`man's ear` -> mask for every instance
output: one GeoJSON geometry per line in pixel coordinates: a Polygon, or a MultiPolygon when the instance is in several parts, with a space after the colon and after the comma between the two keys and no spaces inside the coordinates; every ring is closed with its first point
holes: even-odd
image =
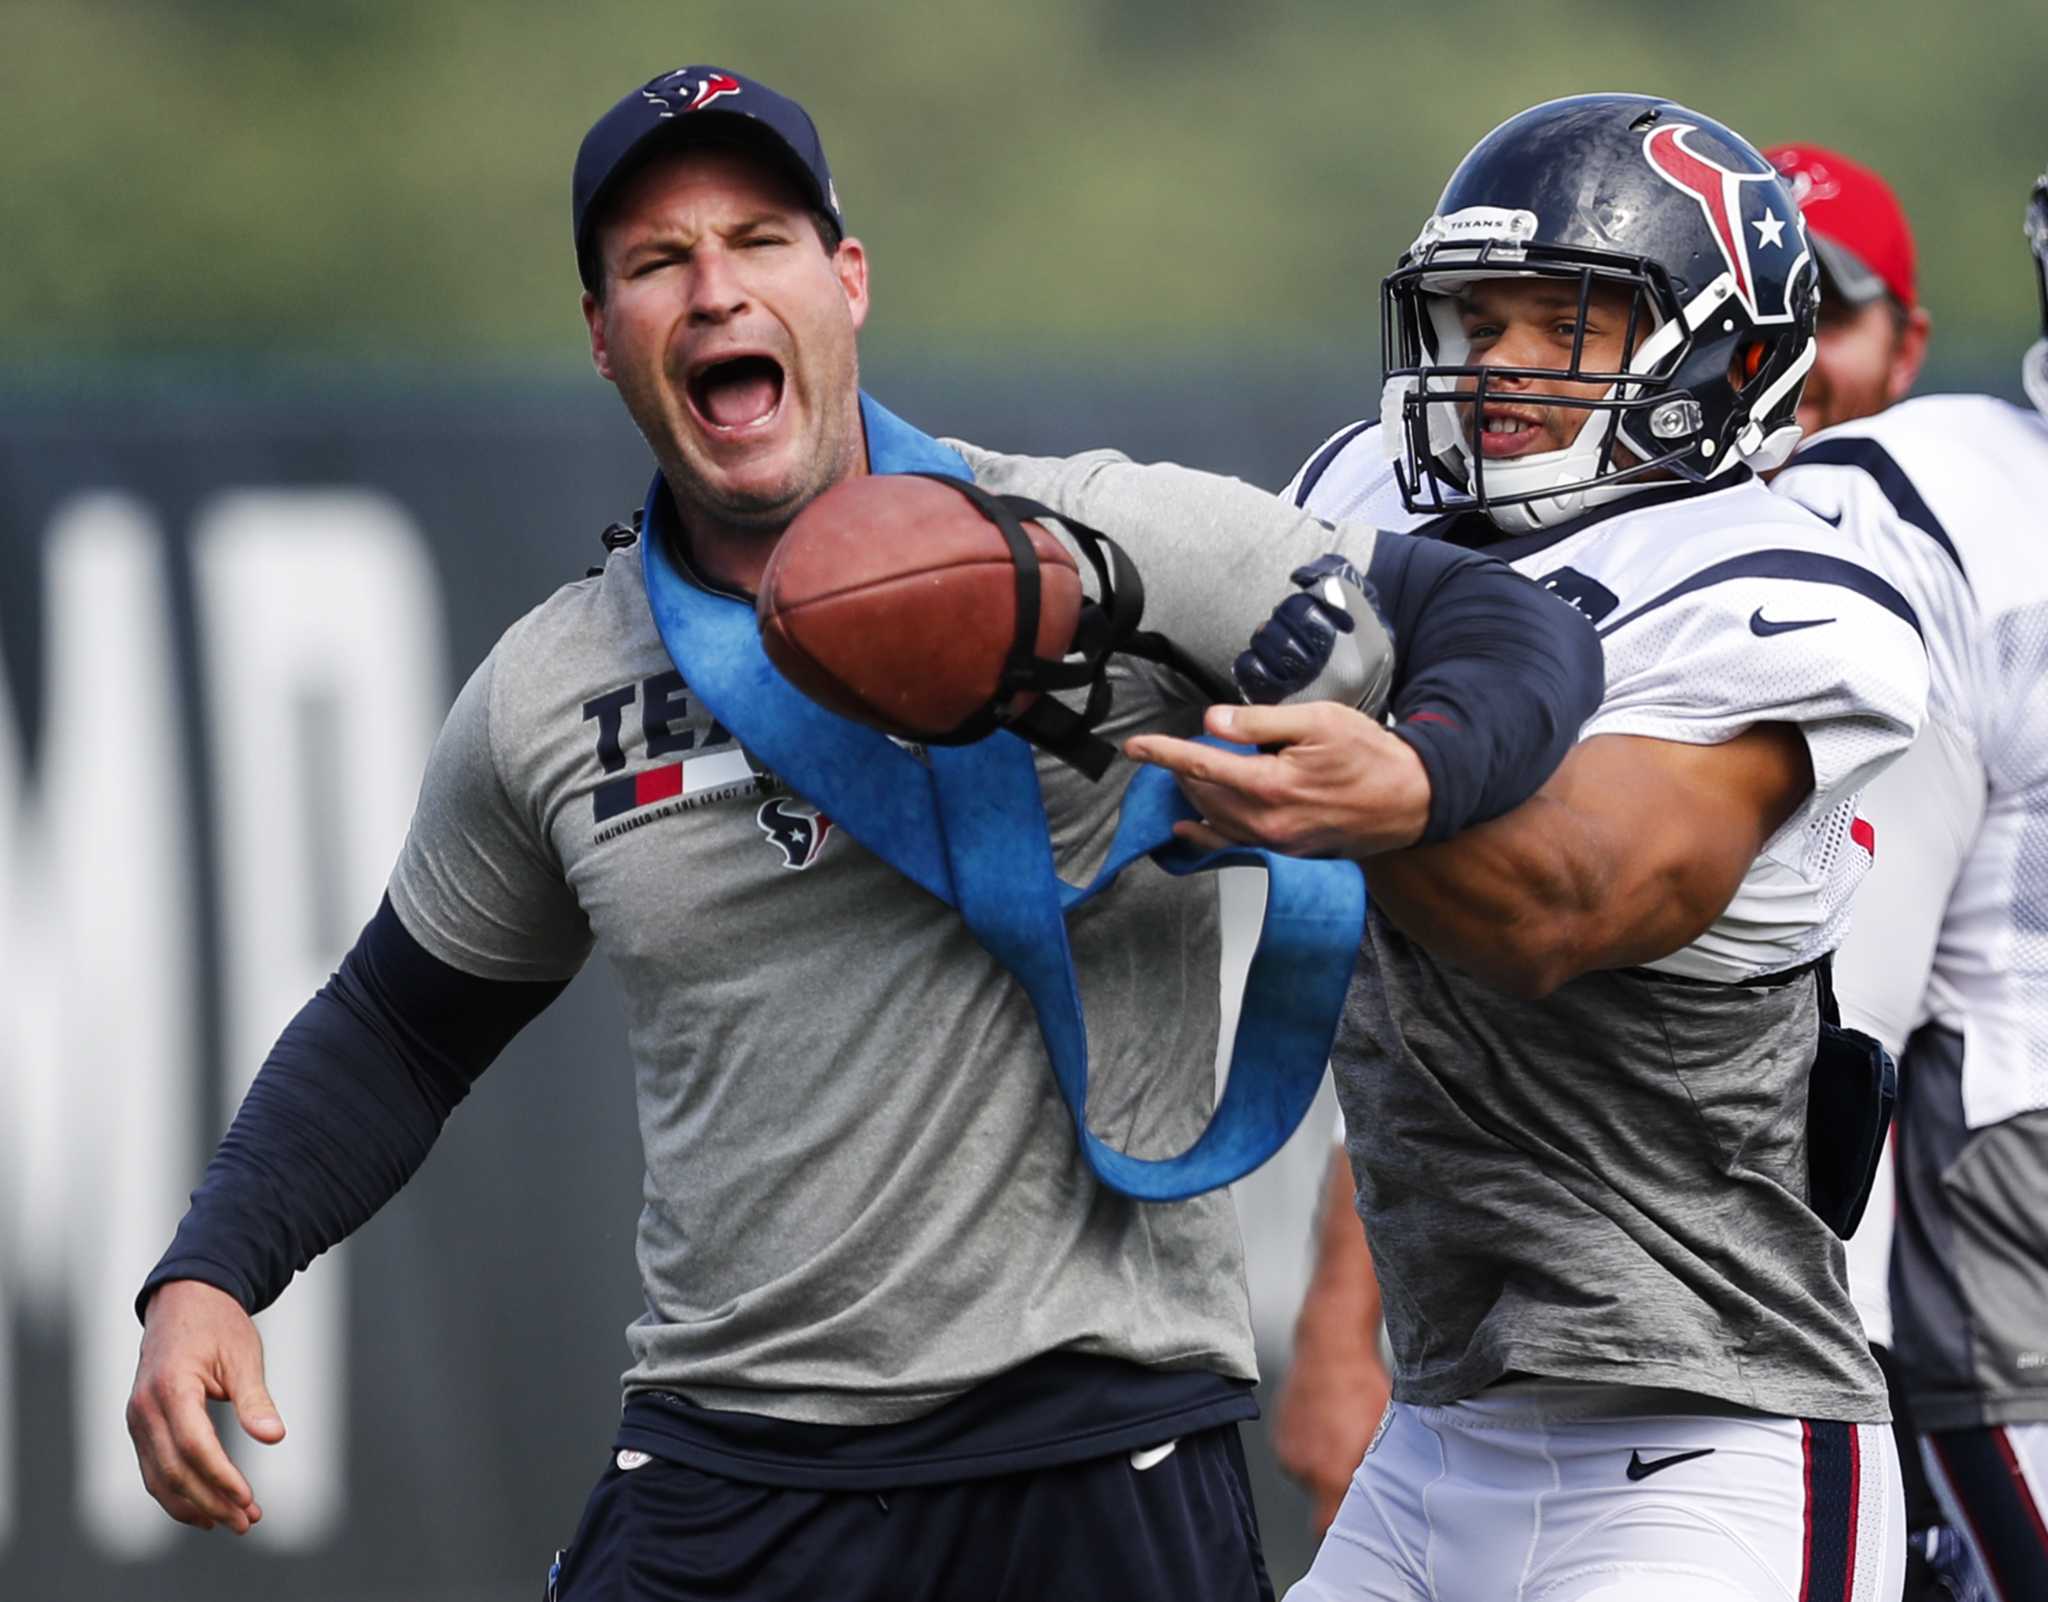
{"type": "Polygon", "coordinates": [[[1922,367],[1931,331],[1931,316],[1924,307],[1915,306],[1907,315],[1896,339],[1887,376],[1886,393],[1887,405],[1901,401],[1912,388],[1922,367]]]}
{"type": "Polygon", "coordinates": [[[849,237],[842,240],[833,257],[833,264],[849,303],[854,329],[863,327],[869,308],[868,273],[864,247],[858,239],[849,237]]]}
{"type": "Polygon", "coordinates": [[[585,291],[580,299],[589,332],[593,365],[605,380],[616,382],[609,355],[604,326],[604,307],[591,292],[585,291]]]}

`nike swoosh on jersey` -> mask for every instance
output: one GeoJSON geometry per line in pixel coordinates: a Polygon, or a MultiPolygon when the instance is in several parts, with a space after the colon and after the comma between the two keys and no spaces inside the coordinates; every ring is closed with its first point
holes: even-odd
{"type": "Polygon", "coordinates": [[[1638,1481],[1672,1466],[1712,1454],[1717,1449],[1703,1448],[1676,1453],[1657,1459],[1644,1461],[1638,1451],[1632,1451],[1631,1459],[1626,1471],[1626,1478],[1631,1481],[1638,1481]]]}
{"type": "Polygon", "coordinates": [[[1749,623],[1752,633],[1760,637],[1766,637],[1792,631],[1820,626],[1834,622],[1835,618],[1778,621],[1768,620],[1763,617],[1762,608],[1758,609],[1752,613],[1749,623]]]}
{"type": "Polygon", "coordinates": [[[1178,1443],[1177,1439],[1155,1447],[1132,1450],[1129,1454],[1129,1460],[1133,1469],[1139,1472],[1143,1472],[1152,1468],[1163,1461],[1175,1451],[1178,1443]]]}

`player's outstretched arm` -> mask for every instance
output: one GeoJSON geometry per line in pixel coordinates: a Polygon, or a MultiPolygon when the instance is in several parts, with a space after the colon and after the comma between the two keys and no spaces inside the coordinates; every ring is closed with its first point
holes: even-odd
{"type": "Polygon", "coordinates": [[[211,1399],[231,1402],[240,1426],[259,1443],[275,1444],[283,1439],[286,1427],[266,1387],[261,1339],[248,1313],[228,1294],[203,1282],[179,1280],[160,1285],[148,1300],[140,1359],[126,1414],[146,1489],[173,1519],[206,1530],[222,1524],[243,1535],[263,1516],[249,1484],[228,1457],[205,1405],[211,1399]]]}
{"type": "MultiPolygon", "coordinates": [[[[1367,878],[1377,910],[1423,947],[1513,994],[1536,999],[1583,972],[1653,962],[1698,938],[1726,908],[1764,844],[1811,793],[1814,780],[1806,743],[1794,725],[1761,724],[1719,745],[1699,745],[1622,735],[1594,736],[1576,747],[1541,790],[1515,810],[1444,842],[1367,856],[1367,878]]],[[[1293,850],[1306,818],[1323,818],[1337,831],[1361,804],[1358,783],[1337,760],[1314,759],[1319,740],[1305,732],[1329,707],[1212,708],[1207,727],[1226,738],[1258,743],[1290,742],[1276,754],[1240,757],[1188,742],[1142,737],[1126,748],[1175,772],[1203,822],[1176,825],[1176,834],[1208,850],[1236,841],[1293,850]]]]}
{"type": "Polygon", "coordinates": [[[1125,743],[1127,755],[1175,771],[1217,838],[1253,843],[1297,855],[1366,857],[1427,841],[1445,840],[1528,799],[1558,767],[1600,699],[1601,645],[1581,615],[1497,562],[1436,542],[1383,534],[1377,543],[1370,579],[1330,554],[1291,575],[1298,586],[1255,631],[1233,670],[1240,690],[1261,707],[1212,707],[1205,720],[1210,735],[1263,748],[1262,756],[1235,756],[1169,736],[1139,736],[1125,743]],[[1340,648],[1371,621],[1393,639],[1392,731],[1373,714],[1306,697],[1326,694],[1340,648]]]}
{"type": "Polygon", "coordinates": [[[1766,722],[1718,745],[1697,745],[1625,735],[1595,736],[1578,745],[1542,790],[1516,810],[1451,841],[1375,858],[1367,867],[1368,882],[1378,911],[1425,948],[1511,993],[1536,999],[1581,973],[1646,963],[1668,955],[1699,937],[1728,906],[1762,847],[1812,793],[1814,780],[1807,743],[1794,725],[1766,722]]]}
{"type": "Polygon", "coordinates": [[[1295,1324],[1292,1356],[1274,1408],[1272,1438],[1277,1462],[1309,1493],[1311,1530],[1319,1539],[1331,1524],[1389,1400],[1390,1380],[1380,1354],[1381,1299],[1368,1245],[1354,1202],[1353,1177],[1342,1145],[1334,1149],[1317,1218],[1314,1269],[1295,1324]]]}

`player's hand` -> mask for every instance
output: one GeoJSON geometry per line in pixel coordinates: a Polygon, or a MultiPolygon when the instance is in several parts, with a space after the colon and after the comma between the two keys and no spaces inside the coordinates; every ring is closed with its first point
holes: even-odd
{"type": "Polygon", "coordinates": [[[208,1399],[231,1401],[242,1429],[261,1443],[281,1442],[286,1428],[265,1386],[261,1338],[248,1314],[230,1295],[199,1281],[179,1280],[158,1287],[148,1304],[137,1374],[126,1413],[146,1489],[174,1520],[208,1530],[220,1523],[243,1535],[263,1516],[249,1485],[227,1455],[205,1406],[208,1399]]]}
{"type": "Polygon", "coordinates": [[[1311,1530],[1319,1540],[1332,1523],[1389,1401],[1390,1379],[1376,1352],[1362,1350],[1344,1357],[1310,1355],[1297,1348],[1296,1358],[1288,1370],[1273,1412],[1272,1443],[1279,1466],[1309,1494],[1311,1530]]]}
{"type": "Polygon", "coordinates": [[[1286,597],[1253,635],[1248,649],[1237,657],[1232,676],[1245,701],[1261,705],[1334,701],[1379,716],[1385,709],[1394,671],[1394,643],[1372,585],[1342,557],[1331,553],[1297,569],[1289,576],[1300,592],[1286,597]]]}
{"type": "Polygon", "coordinates": [[[1175,824],[1176,835],[1206,850],[1247,843],[1298,856],[1362,858],[1415,844],[1427,824],[1430,798],[1429,777],[1414,749],[1365,714],[1329,701],[1287,706],[1211,707],[1204,721],[1210,735],[1263,749],[1260,755],[1240,755],[1191,741],[1156,735],[1135,736],[1124,744],[1125,753],[1134,760],[1155,763],[1173,772],[1202,822],[1175,824]]]}

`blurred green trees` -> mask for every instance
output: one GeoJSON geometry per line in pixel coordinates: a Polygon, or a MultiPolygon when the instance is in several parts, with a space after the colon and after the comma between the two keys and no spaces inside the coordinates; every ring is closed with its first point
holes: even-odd
{"type": "Polygon", "coordinates": [[[1534,100],[1585,89],[1642,88],[1687,100],[1764,142],[1795,137],[1839,145],[1894,179],[1923,240],[1925,294],[1948,352],[2014,349],[2035,315],[2017,223],[2028,183],[2048,159],[2041,91],[2048,11],[2038,0],[1979,0],[1941,12],[1918,0],[1837,0],[1809,5],[1551,0],[1544,4],[1226,4],[1221,0],[988,0],[855,6],[763,0],[470,4],[455,0],[0,0],[0,350],[22,362],[171,352],[401,358],[576,356],[582,340],[567,225],[568,172],[580,133],[616,96],[662,69],[707,59],[761,76],[806,102],[821,123],[849,219],[876,259],[875,339],[886,349],[1267,352],[1375,346],[1372,285],[1421,220],[1457,156],[1493,123],[1534,100]]]}

